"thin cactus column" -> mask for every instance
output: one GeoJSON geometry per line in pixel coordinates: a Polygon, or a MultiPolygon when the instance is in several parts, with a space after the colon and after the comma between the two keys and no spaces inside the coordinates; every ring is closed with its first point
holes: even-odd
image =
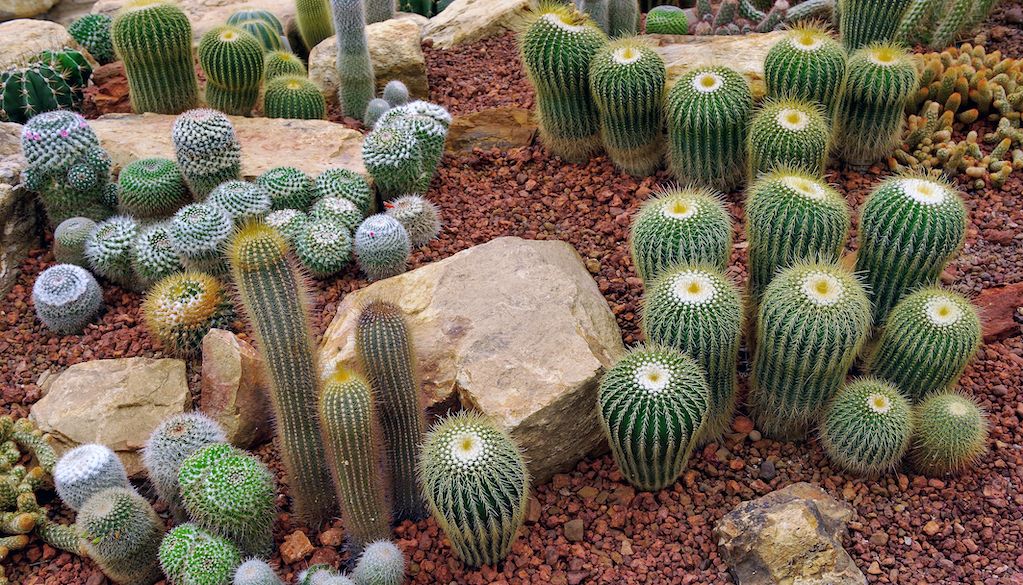
{"type": "Polygon", "coordinates": [[[345,116],[361,119],[365,113],[368,104],[375,96],[375,77],[369,55],[368,44],[365,31],[366,23],[362,0],[331,0],[337,37],[337,69],[339,77],[339,101],[345,116]]]}

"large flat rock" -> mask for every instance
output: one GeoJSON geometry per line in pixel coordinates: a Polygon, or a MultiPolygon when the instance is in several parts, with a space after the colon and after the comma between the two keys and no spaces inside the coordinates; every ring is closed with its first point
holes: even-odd
{"type": "Polygon", "coordinates": [[[0,296],[6,295],[16,281],[21,265],[30,248],[39,243],[44,217],[38,204],[36,196],[21,186],[21,173],[27,167],[27,162],[21,154],[20,137],[22,126],[15,123],[0,122],[0,296]]]}
{"type": "Polygon", "coordinates": [[[624,353],[620,331],[607,304],[577,253],[568,243],[557,241],[531,241],[505,236],[402,275],[380,281],[345,297],[323,339],[320,355],[324,375],[340,364],[354,366],[354,330],[360,308],[375,299],[398,304],[406,314],[421,376],[421,390],[429,409],[444,411],[451,406],[476,409],[492,417],[520,443],[536,484],[547,481],[553,474],[571,469],[580,458],[604,446],[596,415],[596,391],[600,376],[624,353]]]}
{"type": "Polygon", "coordinates": [[[537,7],[537,0],[454,0],[448,7],[429,21],[423,29],[423,40],[432,42],[436,48],[450,48],[500,34],[515,29],[529,9],[537,7]]]}
{"type": "Polygon", "coordinates": [[[56,50],[65,47],[81,48],[62,25],[56,23],[37,19],[23,19],[0,23],[0,71],[22,64],[46,50],[56,50]]]}
{"type": "MultiPolygon", "coordinates": [[[[193,36],[196,41],[206,32],[215,27],[224,24],[228,18],[237,11],[257,9],[267,10],[275,15],[286,26],[295,16],[295,0],[177,0],[176,4],[181,7],[189,18],[193,31],[193,36]]],[[[130,0],[99,0],[92,8],[93,13],[104,13],[114,17],[130,0]]]]}
{"type": "Polygon", "coordinates": [[[43,14],[56,4],[59,0],[3,0],[0,4],[0,21],[4,21],[15,19],[29,18],[43,14]]]}
{"type": "Polygon", "coordinates": [[[766,94],[763,65],[765,57],[772,46],[787,35],[784,30],[768,33],[754,33],[736,36],[718,35],[649,35],[645,38],[653,39],[656,43],[655,49],[665,61],[667,67],[669,88],[680,76],[693,69],[706,66],[727,66],[744,75],[750,83],[754,97],[759,98],[766,94]]]}
{"type": "MultiPolygon", "coordinates": [[[[314,176],[329,167],[341,167],[365,174],[361,153],[362,136],[359,132],[324,120],[301,120],[235,117],[231,116],[242,150],[242,175],[248,179],[253,179],[269,169],[279,166],[294,166],[314,176]]],[[[135,160],[148,157],[175,158],[171,132],[175,116],[147,113],[143,114],[109,114],[90,122],[102,144],[108,151],[118,169],[135,160]]]]}

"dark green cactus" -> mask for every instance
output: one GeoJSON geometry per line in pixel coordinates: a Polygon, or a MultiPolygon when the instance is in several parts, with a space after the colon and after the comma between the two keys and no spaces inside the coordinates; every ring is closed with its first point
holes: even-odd
{"type": "Polygon", "coordinates": [[[648,34],[664,34],[683,35],[688,34],[689,25],[687,15],[680,7],[666,5],[654,7],[647,14],[645,25],[645,32],[648,34]]]}
{"type": "Polygon", "coordinates": [[[256,38],[241,28],[224,25],[210,30],[201,38],[198,49],[198,58],[207,79],[206,92],[206,101],[209,106],[230,115],[248,116],[257,103],[263,72],[263,47],[256,38]]]}
{"type": "Polygon", "coordinates": [[[46,63],[34,63],[24,67],[11,69],[0,73],[0,120],[23,124],[37,114],[54,110],[71,109],[77,105],[75,90],[62,75],[60,70],[46,63]]]}
{"type": "Polygon", "coordinates": [[[865,378],[853,381],[840,390],[832,400],[823,414],[820,429],[821,442],[830,459],[840,467],[855,474],[871,477],[888,472],[899,463],[909,447],[913,429],[910,404],[895,386],[877,379],[865,378]]]}
{"type": "Polygon", "coordinates": [[[331,10],[327,0],[295,0],[295,21],[302,41],[308,51],[310,51],[323,40],[333,34],[333,30],[331,10]]]}
{"type": "Polygon", "coordinates": [[[68,33],[98,61],[101,65],[113,62],[116,58],[111,37],[112,18],[108,14],[94,13],[78,18],[68,26],[68,33]]]}
{"type": "Polygon", "coordinates": [[[913,0],[838,0],[837,10],[839,30],[841,39],[846,48],[851,51],[879,42],[892,42],[904,12],[913,0]]]}
{"type": "Polygon", "coordinates": [[[832,38],[826,29],[812,25],[801,24],[790,31],[786,37],[771,48],[764,62],[765,78],[768,96],[777,99],[789,98],[815,101],[823,107],[831,120],[845,89],[848,56],[842,45],[832,38]]]}
{"type": "Polygon", "coordinates": [[[185,183],[183,175],[175,162],[167,159],[159,158],[148,158],[134,161],[123,168],[118,178],[119,202],[122,211],[140,219],[149,219],[169,217],[181,207],[192,200],[185,183]]]}
{"type": "Polygon", "coordinates": [[[268,54],[274,51],[288,50],[284,27],[274,14],[266,10],[258,9],[238,11],[229,17],[225,24],[238,27],[253,35],[260,43],[268,54]]]}
{"type": "Polygon", "coordinates": [[[303,171],[294,167],[275,167],[265,172],[256,180],[256,184],[262,186],[270,195],[272,210],[291,209],[307,211],[315,198],[314,183],[303,171]]]}
{"type": "Polygon", "coordinates": [[[326,119],[326,102],[318,85],[303,76],[278,76],[266,84],[264,95],[264,115],[269,118],[310,119],[326,119]]]}
{"type": "Polygon", "coordinates": [[[823,174],[831,141],[831,130],[823,111],[816,102],[783,99],[767,101],[753,118],[749,132],[749,178],[754,180],[761,174],[784,168],[801,169],[812,175],[819,176],[823,174]]]}

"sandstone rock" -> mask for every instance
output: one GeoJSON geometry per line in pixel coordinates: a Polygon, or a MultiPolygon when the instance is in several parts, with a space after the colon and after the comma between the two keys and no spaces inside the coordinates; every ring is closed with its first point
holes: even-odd
{"type": "MultiPolygon", "coordinates": [[[[193,31],[193,36],[196,41],[207,31],[225,23],[228,18],[234,13],[242,10],[263,9],[273,13],[286,28],[289,21],[293,19],[295,14],[295,0],[177,0],[176,4],[186,13],[191,23],[193,31]]],[[[129,0],[100,0],[93,6],[92,13],[104,13],[114,17],[129,0]]]]}
{"type": "Polygon", "coordinates": [[[240,448],[249,449],[269,440],[272,435],[270,412],[262,371],[263,363],[258,353],[252,346],[228,331],[213,328],[204,338],[202,344],[202,356],[200,410],[216,420],[224,427],[230,443],[240,448]]]}
{"type": "Polygon", "coordinates": [[[483,110],[454,118],[448,133],[446,148],[449,152],[470,151],[477,147],[483,149],[497,148],[503,150],[526,146],[530,144],[537,129],[537,125],[528,109],[510,107],[502,107],[483,110]]]}
{"type": "Polygon", "coordinates": [[[38,204],[36,196],[20,185],[20,176],[27,163],[21,154],[20,137],[22,126],[18,124],[0,122],[0,296],[5,295],[15,283],[22,262],[26,256],[29,249],[40,242],[43,223],[43,214],[38,204]]]}
{"type": "Polygon", "coordinates": [[[718,35],[681,36],[675,35],[649,35],[648,37],[656,42],[655,49],[666,62],[669,88],[681,75],[695,68],[711,65],[725,65],[744,75],[750,83],[755,98],[763,97],[766,92],[764,80],[763,62],[770,48],[786,35],[783,31],[762,34],[754,33],[736,36],[718,35]]]}
{"type": "Polygon", "coordinates": [[[100,66],[94,70],[90,84],[84,91],[85,97],[83,107],[84,115],[91,118],[110,113],[132,113],[128,84],[123,62],[115,60],[115,62],[100,66]]]}
{"type": "Polygon", "coordinates": [[[621,334],[609,308],[575,250],[567,243],[555,241],[530,241],[505,236],[402,275],[381,281],[345,296],[323,339],[320,355],[324,376],[333,371],[337,364],[354,365],[354,329],[360,308],[374,299],[396,303],[406,313],[421,375],[421,389],[427,406],[442,413],[459,404],[489,415],[520,443],[535,483],[545,482],[555,473],[569,470],[582,457],[604,446],[595,411],[597,385],[602,372],[624,353],[621,334]]]}
{"type": "MultiPolygon", "coordinates": [[[[372,24],[367,27],[367,39],[379,93],[387,82],[394,79],[402,80],[414,97],[425,99],[429,94],[425,59],[419,39],[423,18],[418,15],[410,15],[372,24]]],[[[330,36],[312,49],[309,58],[309,78],[320,86],[329,102],[336,103],[339,83],[336,65],[336,37],[330,36]]]]}
{"type": "Polygon", "coordinates": [[[117,453],[131,476],[137,475],[143,471],[139,451],[157,425],[168,416],[184,412],[190,404],[184,361],[176,359],[126,358],[84,362],[69,367],[51,385],[48,393],[31,407],[30,418],[45,432],[49,432],[59,453],[85,443],[97,443],[105,445],[117,453]]]}
{"type": "Polygon", "coordinates": [[[74,21],[81,17],[90,13],[95,3],[95,0],[60,0],[45,16],[46,19],[60,24],[67,27],[74,21]]]}
{"type": "Polygon", "coordinates": [[[430,19],[423,31],[423,40],[432,42],[435,47],[448,48],[497,35],[515,28],[529,8],[538,6],[537,0],[454,0],[444,11],[430,19]]]}
{"type": "Polygon", "coordinates": [[[0,21],[6,21],[14,19],[22,19],[37,16],[45,13],[56,4],[59,0],[5,0],[0,6],[0,21]]]}
{"type": "Polygon", "coordinates": [[[23,63],[33,58],[42,51],[67,47],[81,48],[68,33],[64,27],[56,23],[37,19],[18,19],[0,23],[0,38],[3,44],[0,53],[0,71],[23,63]]]}
{"type": "Polygon", "coordinates": [[[980,310],[983,326],[983,339],[985,343],[991,343],[1023,334],[1023,283],[1017,283],[982,290],[975,302],[980,310]]]}
{"type": "Polygon", "coordinates": [[[840,543],[846,532],[846,525],[854,513],[849,506],[834,499],[818,487],[805,483],[797,483],[752,501],[744,502],[723,517],[715,527],[719,554],[728,565],[737,585],[865,585],[865,578],[840,543]]]}
{"type": "Polygon", "coordinates": [[[299,530],[297,530],[286,537],[280,547],[281,556],[283,561],[288,564],[293,564],[301,560],[313,552],[314,548],[307,535],[299,530]]]}
{"type": "MultiPolygon", "coordinates": [[[[357,131],[323,120],[299,120],[237,117],[231,116],[242,150],[242,173],[246,179],[253,179],[267,170],[279,166],[294,166],[314,176],[329,167],[344,167],[360,173],[365,173],[361,155],[362,135],[357,131]]],[[[175,116],[147,113],[143,114],[109,114],[90,122],[101,142],[111,155],[117,169],[137,159],[149,157],[175,158],[171,132],[175,116]]]]}

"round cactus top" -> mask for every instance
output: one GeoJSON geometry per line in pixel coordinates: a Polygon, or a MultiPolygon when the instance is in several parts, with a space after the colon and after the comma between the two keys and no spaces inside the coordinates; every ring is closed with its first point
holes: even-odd
{"type": "Polygon", "coordinates": [[[676,301],[683,304],[701,305],[713,302],[719,293],[718,287],[712,275],[703,270],[691,269],[681,271],[673,275],[672,293],[676,301]]]}
{"type": "Polygon", "coordinates": [[[831,306],[841,301],[845,292],[845,285],[836,276],[820,271],[811,271],[804,276],[800,285],[800,290],[810,302],[820,306],[831,306]]]}
{"type": "Polygon", "coordinates": [[[823,200],[827,198],[827,192],[821,184],[808,177],[794,174],[781,177],[781,183],[792,192],[805,198],[812,200],[823,200]]]}
{"type": "Polygon", "coordinates": [[[948,187],[940,182],[921,178],[907,178],[899,181],[899,186],[902,192],[909,198],[918,203],[929,206],[935,206],[940,205],[945,202],[951,193],[948,187]]]}
{"type": "Polygon", "coordinates": [[[59,306],[75,302],[87,292],[89,285],[95,281],[94,277],[86,270],[80,266],[69,264],[60,264],[49,267],[38,276],[33,286],[33,298],[52,306],[59,306]]]}

